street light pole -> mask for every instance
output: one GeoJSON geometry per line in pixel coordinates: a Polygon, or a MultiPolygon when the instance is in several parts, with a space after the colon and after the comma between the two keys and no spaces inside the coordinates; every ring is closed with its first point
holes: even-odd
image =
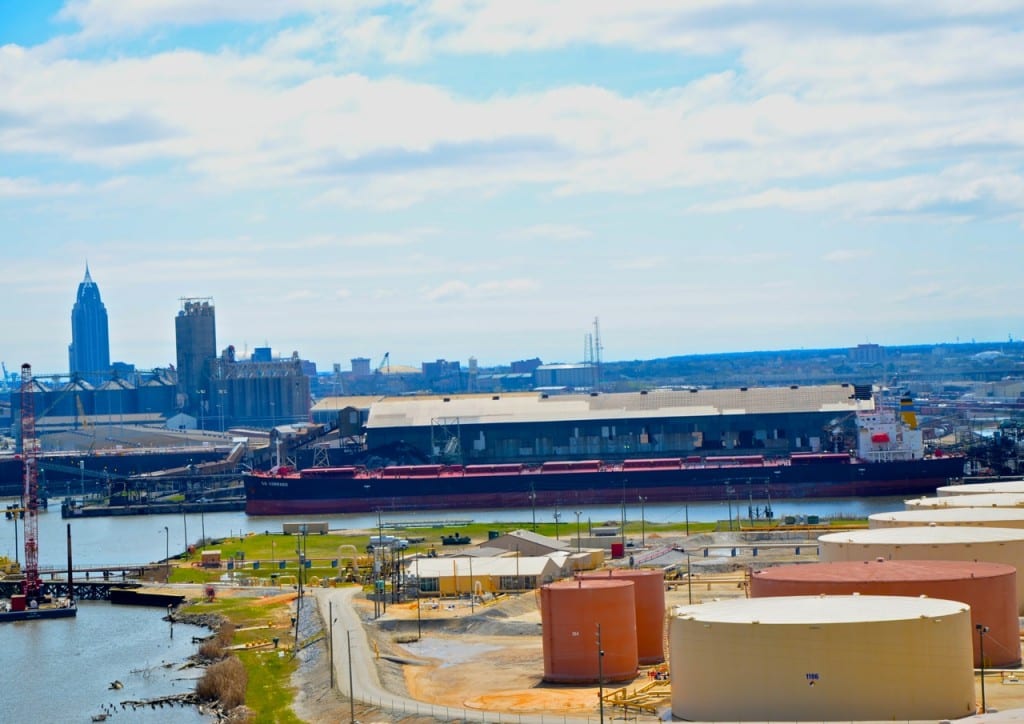
{"type": "Polygon", "coordinates": [[[639,498],[641,514],[641,548],[645,550],[645,526],[644,505],[646,501],[646,497],[642,496],[638,496],[639,498]]]}
{"type": "Polygon", "coordinates": [[[984,635],[989,632],[989,627],[979,623],[975,625],[979,638],[980,675],[981,679],[981,713],[986,713],[987,709],[986,705],[985,686],[985,667],[984,644],[984,635]]]}
{"type": "Polygon", "coordinates": [[[554,517],[555,525],[556,540],[559,540],[559,525],[561,514],[557,507],[556,508],[553,517],[554,517]]]}
{"type": "Polygon", "coordinates": [[[599,694],[599,700],[600,724],[604,724],[603,673],[603,663],[604,651],[602,647],[601,634],[601,624],[597,622],[597,639],[599,694]]]}
{"type": "Polygon", "coordinates": [[[537,529],[536,520],[536,493],[532,482],[530,491],[529,496],[531,502],[532,514],[532,530],[535,534],[537,529]]]}
{"type": "Polygon", "coordinates": [[[687,579],[688,601],[689,605],[693,603],[692,592],[692,580],[691,559],[691,555],[689,551],[686,552],[687,566],[687,579]]]}
{"type": "Polygon", "coordinates": [[[164,527],[165,535],[165,567],[166,577],[169,582],[170,571],[169,556],[169,527],[165,525],[164,527]]]}
{"type": "Polygon", "coordinates": [[[348,654],[348,670],[349,688],[350,710],[350,721],[354,724],[356,721],[355,715],[352,659],[351,631],[346,631],[348,654]]]}
{"type": "Polygon", "coordinates": [[[416,563],[416,593],[417,615],[417,640],[422,639],[421,599],[421,582],[419,570],[419,554],[417,554],[416,563]]]}
{"type": "Polygon", "coordinates": [[[334,637],[333,630],[334,626],[333,607],[333,601],[329,599],[329,645],[330,667],[330,682],[331,689],[335,688],[334,646],[334,637]]]}
{"type": "Polygon", "coordinates": [[[580,540],[581,536],[580,523],[580,517],[583,511],[575,511],[576,520],[577,526],[577,553],[580,553],[581,549],[581,544],[580,540]]]}

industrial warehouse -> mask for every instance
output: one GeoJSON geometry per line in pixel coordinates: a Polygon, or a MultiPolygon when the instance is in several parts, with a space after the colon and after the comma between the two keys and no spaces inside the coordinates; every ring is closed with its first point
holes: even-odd
{"type": "MultiPolygon", "coordinates": [[[[366,446],[371,449],[402,443],[423,452],[425,456],[450,462],[475,463],[596,458],[611,460],[647,456],[741,454],[781,455],[828,450],[843,442],[832,437],[847,428],[858,408],[854,385],[838,384],[804,387],[663,390],[659,389],[627,393],[550,394],[545,392],[447,396],[386,397],[373,401],[366,411],[366,446]]],[[[355,410],[366,399],[329,398],[313,408],[314,420],[355,410]]]]}

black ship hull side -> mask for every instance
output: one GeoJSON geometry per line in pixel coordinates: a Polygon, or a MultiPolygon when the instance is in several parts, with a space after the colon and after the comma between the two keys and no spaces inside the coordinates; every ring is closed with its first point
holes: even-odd
{"type": "Polygon", "coordinates": [[[393,510],[524,507],[539,505],[615,504],[642,496],[649,502],[670,502],[744,500],[751,494],[759,498],[860,497],[927,494],[963,474],[963,458],[946,458],[866,464],[810,464],[755,467],[706,467],[687,469],[653,469],[547,473],[527,472],[516,474],[467,475],[454,474],[425,477],[277,477],[255,474],[245,475],[246,513],[253,515],[352,513],[393,510]]]}

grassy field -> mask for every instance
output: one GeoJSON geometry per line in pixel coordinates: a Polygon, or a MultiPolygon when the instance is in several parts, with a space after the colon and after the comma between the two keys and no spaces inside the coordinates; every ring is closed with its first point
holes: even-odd
{"type": "Polygon", "coordinates": [[[183,614],[219,614],[235,625],[232,645],[237,648],[234,653],[244,666],[247,677],[245,704],[256,712],[255,723],[294,724],[301,722],[291,710],[294,694],[290,681],[297,664],[291,653],[294,647],[293,630],[291,626],[291,605],[294,595],[287,594],[271,598],[224,597],[210,602],[196,602],[182,609],[183,614]]]}
{"type": "MultiPolygon", "coordinates": [[[[299,554],[300,548],[308,564],[302,571],[304,585],[322,585],[324,581],[356,580],[359,576],[351,575],[372,565],[372,557],[366,550],[372,536],[377,535],[377,531],[332,531],[326,534],[295,535],[269,531],[211,541],[206,550],[220,550],[223,568],[206,570],[200,566],[200,550],[179,558],[170,580],[176,583],[203,583],[221,580],[229,560],[231,564],[227,576],[245,579],[250,583],[287,586],[297,586],[300,571],[299,554]]],[[[385,534],[409,540],[409,547],[398,555],[409,556],[434,550],[440,555],[457,550],[461,547],[442,544],[442,536],[468,536],[473,544],[485,542],[488,538],[518,529],[533,530],[532,523],[471,523],[458,526],[400,527],[392,524],[382,529],[385,534]]],[[[688,527],[680,523],[658,523],[631,521],[625,527],[627,537],[637,542],[644,537],[648,546],[659,537],[691,535],[729,529],[729,521],[691,522],[688,527]]],[[[538,522],[536,533],[568,542],[576,536],[576,520],[557,525],[553,522],[538,522]]],[[[737,530],[767,530],[770,526],[764,521],[744,520],[733,522],[737,530]]],[[[826,521],[814,530],[826,529],[832,524],[845,528],[866,525],[866,521],[826,521]]],[[[616,521],[592,521],[592,526],[617,525],[616,521]]],[[[588,522],[580,521],[580,533],[585,537],[588,532],[588,522]]]]}
{"type": "MultiPolygon", "coordinates": [[[[327,534],[294,535],[271,531],[211,541],[205,550],[219,550],[224,567],[231,560],[229,575],[274,585],[296,585],[299,573],[299,549],[308,562],[303,579],[307,585],[319,585],[325,579],[345,578],[346,571],[368,567],[372,560],[367,550],[371,535],[377,535],[377,531],[332,531],[327,534]]],[[[401,555],[409,556],[434,550],[439,554],[457,550],[460,546],[445,546],[441,537],[456,534],[469,537],[472,544],[484,543],[489,537],[520,529],[533,530],[532,522],[518,523],[468,523],[458,526],[401,527],[392,525],[383,528],[384,534],[409,540],[409,547],[401,555]]],[[[201,554],[198,550],[179,558],[170,580],[176,583],[202,583],[220,580],[226,569],[204,569],[200,566],[201,554]]],[[[678,523],[643,523],[636,521],[626,524],[626,535],[635,540],[645,535],[649,542],[660,536],[685,534],[685,527],[678,523]]],[[[576,536],[576,520],[557,525],[553,522],[537,522],[536,533],[568,541],[576,536]]],[[[728,522],[691,522],[688,531],[693,534],[727,528],[728,522]]],[[[588,522],[580,521],[580,533],[585,537],[588,532],[588,522]]],[[[593,526],[616,525],[616,521],[592,521],[593,526]]]]}

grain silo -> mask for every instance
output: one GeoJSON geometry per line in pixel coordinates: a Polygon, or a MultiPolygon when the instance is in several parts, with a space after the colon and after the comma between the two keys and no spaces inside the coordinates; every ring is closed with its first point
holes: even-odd
{"type": "Polygon", "coordinates": [[[912,526],[970,526],[1012,528],[1024,528],[1024,508],[973,508],[946,507],[942,508],[923,508],[871,514],[868,518],[869,528],[901,527],[912,526]]]}
{"type": "Polygon", "coordinates": [[[608,579],[580,579],[555,582],[541,587],[541,610],[544,663],[544,680],[553,683],[588,683],[629,681],[638,674],[638,658],[634,583],[628,580],[608,579]],[[600,648],[598,641],[598,625],[600,625],[600,648]]]}
{"type": "Polygon", "coordinates": [[[680,719],[706,721],[769,721],[938,720],[959,718],[976,712],[971,642],[973,634],[968,608],[962,603],[939,599],[878,596],[815,596],[727,600],[677,608],[670,622],[672,675],[672,713],[680,719]]]}
{"type": "Polygon", "coordinates": [[[1007,480],[965,484],[945,485],[936,489],[936,495],[940,497],[992,493],[1024,494],[1024,479],[1007,480]]]}
{"type": "Polygon", "coordinates": [[[634,585],[638,653],[639,664],[649,665],[664,662],[665,616],[666,612],[664,574],[660,569],[605,569],[577,574],[577,578],[627,580],[632,581],[634,585]]]}
{"type": "Polygon", "coordinates": [[[1024,508],[1024,494],[1000,493],[978,493],[980,494],[937,497],[923,497],[904,501],[905,509],[958,507],[1024,508]]]}
{"type": "MultiPolygon", "coordinates": [[[[755,571],[750,576],[751,597],[818,595],[850,595],[923,596],[962,602],[969,605],[972,628],[978,624],[989,627],[984,646],[985,666],[1012,667],[1021,664],[1021,653],[1015,568],[1007,564],[980,562],[920,560],[908,561],[879,559],[871,561],[851,561],[777,566],[755,571]]],[[[982,666],[980,641],[973,637],[973,664],[978,667],[982,666]]]]}
{"type": "Polygon", "coordinates": [[[823,562],[872,560],[880,558],[891,560],[935,560],[978,561],[1009,564],[1017,569],[1018,612],[1023,613],[1024,598],[1022,566],[1024,566],[1024,530],[980,527],[967,527],[913,526],[898,528],[878,528],[826,534],[819,537],[819,559],[823,562]]]}

